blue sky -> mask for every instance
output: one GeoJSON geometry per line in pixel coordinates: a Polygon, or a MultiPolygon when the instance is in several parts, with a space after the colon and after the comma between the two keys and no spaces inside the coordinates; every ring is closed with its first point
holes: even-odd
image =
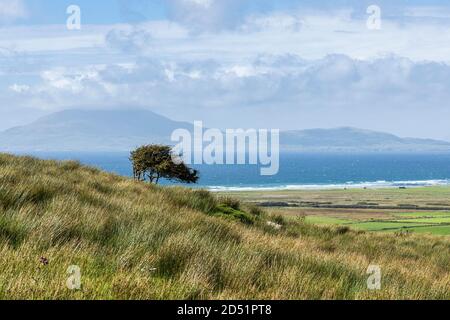
{"type": "MultiPolygon", "coordinates": [[[[83,19],[85,24],[107,24],[120,23],[129,21],[131,16],[138,16],[131,11],[132,7],[141,9],[139,14],[148,19],[163,19],[166,14],[163,1],[156,0],[152,1],[122,1],[100,0],[93,1],[85,0],[74,1],[68,0],[60,0],[56,1],[48,0],[28,0],[26,3],[30,13],[28,19],[22,19],[17,23],[26,24],[59,24],[65,21],[67,17],[66,12],[66,8],[70,5],[75,4],[79,6],[83,9],[83,19]]],[[[133,18],[135,21],[140,19],[133,18]]]]}
{"type": "MultiPolygon", "coordinates": [[[[23,2],[28,9],[29,14],[27,18],[16,21],[16,23],[25,24],[58,24],[65,20],[66,17],[65,10],[69,5],[74,4],[79,5],[83,10],[85,23],[90,24],[108,24],[130,22],[134,22],[146,20],[157,20],[170,18],[170,0],[98,0],[94,1],[90,0],[60,0],[56,1],[50,0],[28,0],[23,2]]],[[[352,8],[356,10],[363,10],[370,5],[375,4],[386,9],[391,16],[401,16],[405,8],[419,6],[433,7],[434,6],[448,6],[448,0],[379,0],[377,1],[369,0],[277,0],[242,0],[238,9],[244,13],[252,13],[256,12],[265,13],[277,10],[309,9],[326,10],[335,10],[339,8],[352,8]]]]}
{"type": "Polygon", "coordinates": [[[73,1],[57,0],[0,0],[0,129],[24,124],[51,112],[74,108],[104,109],[113,108],[145,108],[179,120],[203,120],[208,127],[231,127],[297,129],[348,126],[392,132],[398,135],[450,139],[449,123],[450,113],[450,3],[442,0],[336,0],[332,1],[292,0],[119,0],[73,1]],[[73,3],[81,8],[81,30],[68,30],[66,9],[73,3]],[[368,25],[372,14],[366,10],[374,3],[380,10],[380,29],[371,29],[368,25]]]}

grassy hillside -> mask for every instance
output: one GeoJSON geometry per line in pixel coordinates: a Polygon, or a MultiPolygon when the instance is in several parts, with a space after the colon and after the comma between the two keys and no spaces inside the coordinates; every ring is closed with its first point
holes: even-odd
{"type": "Polygon", "coordinates": [[[180,188],[165,188],[146,185],[80,165],[75,162],[42,161],[31,158],[0,155],[0,299],[229,299],[233,298],[254,299],[376,299],[381,298],[450,299],[450,240],[445,237],[414,235],[377,234],[353,231],[345,227],[319,227],[300,219],[287,222],[279,217],[270,217],[254,208],[248,208],[231,199],[219,199],[205,191],[192,191],[180,188]],[[366,269],[371,264],[381,265],[383,274],[382,291],[368,291],[366,269]],[[82,290],[73,291],[66,288],[67,268],[71,265],[79,265],[82,275],[82,290]],[[269,220],[281,225],[281,230],[267,224],[269,220]]]}

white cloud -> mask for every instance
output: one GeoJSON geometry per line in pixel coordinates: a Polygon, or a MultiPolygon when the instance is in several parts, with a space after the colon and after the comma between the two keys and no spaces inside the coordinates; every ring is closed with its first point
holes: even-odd
{"type": "Polygon", "coordinates": [[[277,31],[286,32],[286,31],[293,32],[299,32],[303,24],[302,18],[295,14],[279,13],[269,15],[254,15],[247,17],[244,23],[240,26],[240,30],[247,32],[277,31]]]}
{"type": "Polygon", "coordinates": [[[326,127],[348,125],[380,130],[385,130],[404,135],[420,135],[434,137],[446,136],[448,125],[443,119],[450,117],[450,92],[447,88],[450,81],[450,65],[428,62],[416,63],[408,59],[392,56],[368,61],[356,60],[344,55],[333,55],[317,60],[306,60],[294,55],[271,56],[263,55],[252,61],[239,63],[214,61],[180,62],[142,59],[134,65],[112,65],[90,66],[82,69],[60,68],[42,72],[40,82],[27,89],[27,95],[21,98],[24,105],[39,101],[39,107],[52,110],[84,106],[103,108],[118,106],[143,106],[179,119],[202,119],[215,126],[230,125],[291,128],[326,127]],[[398,126],[399,119],[403,119],[402,125],[398,126]]]}
{"type": "Polygon", "coordinates": [[[246,1],[238,0],[229,0],[225,1],[221,0],[167,0],[169,19],[185,26],[194,32],[217,31],[228,29],[233,29],[243,21],[244,15],[242,8],[246,3],[246,1]]]}
{"type": "Polygon", "coordinates": [[[107,33],[105,40],[108,45],[113,48],[117,48],[123,51],[130,52],[139,52],[143,49],[149,48],[152,40],[153,39],[152,35],[144,30],[130,27],[131,28],[118,28],[114,29],[107,33]]]}
{"type": "Polygon", "coordinates": [[[214,1],[215,0],[183,0],[181,1],[189,5],[194,5],[198,6],[202,8],[209,8],[213,5],[214,1]]]}
{"type": "MultiPolygon", "coordinates": [[[[403,135],[420,135],[438,138],[449,135],[446,119],[450,119],[450,65],[450,35],[447,25],[420,19],[401,21],[384,17],[382,31],[367,30],[365,16],[356,18],[351,10],[314,12],[284,11],[249,15],[222,9],[224,2],[193,0],[171,0],[170,20],[149,22],[132,25],[87,26],[75,34],[56,26],[7,28],[0,35],[0,46],[11,50],[0,49],[0,93],[2,104],[49,110],[84,107],[95,108],[142,106],[181,120],[203,119],[211,126],[275,127],[286,128],[326,127],[347,125],[389,131],[403,135]]],[[[230,6],[240,6],[241,1],[230,0],[230,6]]],[[[434,13],[430,11],[416,15],[434,13]]]]}
{"type": "Polygon", "coordinates": [[[20,18],[25,18],[28,14],[26,7],[23,1],[24,0],[0,0],[0,23],[5,22],[10,22],[20,18]]]}
{"type": "Polygon", "coordinates": [[[26,85],[24,85],[14,84],[10,86],[9,89],[17,93],[24,93],[30,90],[30,86],[26,85]]]}
{"type": "Polygon", "coordinates": [[[236,28],[213,32],[207,28],[202,33],[190,34],[186,25],[193,26],[189,23],[180,25],[156,23],[136,26],[131,29],[117,28],[110,32],[106,42],[116,48],[122,48],[126,53],[130,48],[136,53],[157,58],[171,56],[181,59],[201,59],[220,56],[225,61],[233,60],[237,62],[254,57],[261,53],[278,55],[283,54],[296,54],[308,59],[318,59],[330,54],[344,54],[357,59],[371,59],[393,54],[417,61],[425,60],[450,62],[450,37],[449,26],[424,21],[406,22],[384,18],[382,30],[369,30],[366,25],[366,20],[353,18],[351,10],[341,10],[330,13],[306,12],[278,12],[265,15],[248,15],[236,28]]]}
{"type": "MultiPolygon", "coordinates": [[[[214,19],[214,13],[208,15],[201,9],[178,13],[185,18],[175,19],[176,22],[165,21],[149,22],[133,25],[95,26],[85,26],[81,32],[69,33],[64,29],[52,26],[27,28],[5,28],[0,35],[0,47],[11,48],[20,51],[54,54],[64,51],[79,53],[82,59],[89,57],[99,60],[113,57],[122,61],[127,58],[118,56],[110,49],[119,49],[125,54],[150,56],[156,58],[176,57],[180,59],[206,59],[220,56],[224,61],[233,60],[237,62],[253,58],[260,53],[271,54],[296,54],[308,59],[318,59],[330,54],[340,53],[359,59],[371,59],[390,54],[400,55],[416,61],[426,60],[450,62],[450,26],[446,24],[439,24],[425,20],[399,21],[383,16],[383,30],[376,31],[367,29],[365,19],[354,18],[351,10],[343,10],[332,12],[302,11],[276,12],[237,17],[238,23],[229,28],[221,29],[220,17],[214,19]],[[218,27],[206,27],[210,22],[218,27]],[[192,28],[197,29],[196,33],[192,33],[192,28]],[[196,21],[189,22],[191,18],[196,21]]],[[[211,7],[203,10],[217,10],[217,15],[228,14],[215,7],[222,3],[211,2],[211,7]]],[[[179,0],[174,0],[189,6],[200,6],[189,2],[185,4],[179,0]]],[[[173,7],[181,10],[180,6],[173,7]]]]}
{"type": "Polygon", "coordinates": [[[421,7],[415,6],[417,7],[412,7],[406,8],[404,15],[404,16],[408,17],[421,18],[444,18],[449,19],[450,17],[450,8],[445,7],[433,6],[419,6],[421,7]]]}

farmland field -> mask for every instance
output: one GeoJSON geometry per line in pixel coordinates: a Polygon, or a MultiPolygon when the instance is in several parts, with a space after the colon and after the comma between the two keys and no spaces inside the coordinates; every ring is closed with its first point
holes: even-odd
{"type": "Polygon", "coordinates": [[[439,235],[450,235],[450,187],[431,187],[427,188],[395,189],[357,189],[339,190],[273,191],[236,192],[230,194],[244,201],[266,207],[271,213],[283,215],[291,219],[301,218],[312,224],[323,225],[338,225],[347,226],[353,229],[358,230],[382,232],[423,233],[439,235]]]}

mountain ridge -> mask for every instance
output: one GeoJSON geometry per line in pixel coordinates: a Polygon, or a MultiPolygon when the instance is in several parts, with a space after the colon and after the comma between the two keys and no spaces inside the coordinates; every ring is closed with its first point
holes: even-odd
{"type": "MultiPolygon", "coordinates": [[[[42,117],[27,125],[10,128],[0,133],[0,151],[127,151],[142,144],[155,143],[174,144],[170,140],[171,133],[177,129],[193,130],[193,124],[187,122],[175,121],[151,111],[141,109],[91,110],[84,110],[72,109],[58,112],[42,117]]],[[[280,133],[281,150],[307,152],[450,152],[450,142],[430,139],[410,138],[404,138],[388,133],[350,127],[340,127],[329,129],[286,130],[280,133]]]]}

